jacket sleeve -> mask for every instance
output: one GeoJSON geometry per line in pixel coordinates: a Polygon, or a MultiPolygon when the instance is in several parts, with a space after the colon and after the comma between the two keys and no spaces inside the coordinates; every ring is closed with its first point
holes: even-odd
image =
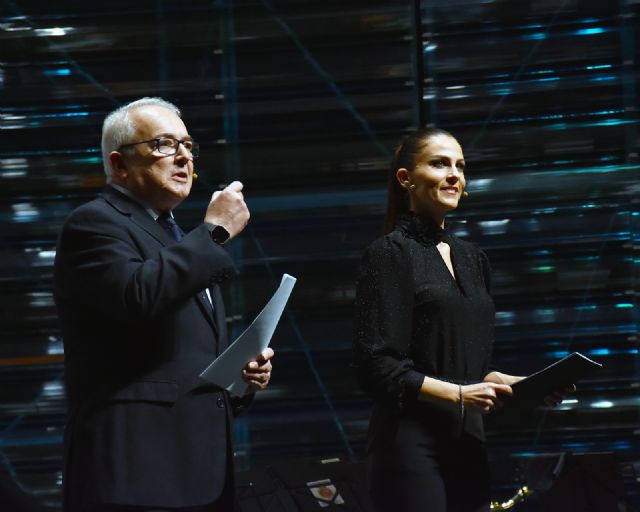
{"type": "Polygon", "coordinates": [[[135,322],[143,321],[165,314],[214,283],[219,283],[237,274],[232,259],[224,249],[211,241],[206,225],[202,224],[189,233],[177,244],[166,246],[138,226],[127,216],[93,207],[75,212],[66,222],[59,238],[55,265],[56,301],[77,300],[81,296],[85,307],[99,310],[106,316],[119,320],[128,319],[135,322]]]}
{"type": "Polygon", "coordinates": [[[354,326],[354,361],[357,377],[364,391],[375,400],[393,410],[399,410],[416,401],[425,376],[414,369],[414,364],[410,357],[410,347],[412,336],[414,289],[412,267],[406,247],[387,236],[375,242],[366,250],[360,265],[356,286],[354,326]]]}

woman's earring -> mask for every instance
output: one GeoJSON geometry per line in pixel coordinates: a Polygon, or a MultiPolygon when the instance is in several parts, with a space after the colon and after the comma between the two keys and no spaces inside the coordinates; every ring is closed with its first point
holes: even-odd
{"type": "Polygon", "coordinates": [[[415,184],[410,184],[409,189],[411,190],[415,190],[416,186],[415,184]]]}

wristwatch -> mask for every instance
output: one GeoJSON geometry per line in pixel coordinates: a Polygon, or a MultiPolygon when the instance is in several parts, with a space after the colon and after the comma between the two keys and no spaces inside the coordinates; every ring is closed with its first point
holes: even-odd
{"type": "Polygon", "coordinates": [[[207,223],[207,226],[209,230],[211,238],[215,243],[222,245],[226,243],[230,239],[230,234],[223,226],[207,223]]]}

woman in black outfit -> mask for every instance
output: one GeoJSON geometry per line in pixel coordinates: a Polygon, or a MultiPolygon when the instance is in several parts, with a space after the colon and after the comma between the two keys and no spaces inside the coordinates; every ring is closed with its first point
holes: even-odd
{"type": "Polygon", "coordinates": [[[465,188],[464,158],[461,146],[450,133],[437,129],[422,129],[408,136],[397,150],[389,179],[389,196],[385,235],[369,246],[362,259],[357,284],[354,351],[358,378],[363,388],[375,401],[370,423],[367,466],[373,500],[379,512],[472,512],[489,510],[489,474],[484,439],[482,416],[500,406],[500,400],[512,393],[510,385],[521,378],[493,371],[490,364],[494,331],[494,308],[490,293],[490,268],[486,255],[474,245],[453,236],[445,226],[445,215],[456,208],[465,188]]]}

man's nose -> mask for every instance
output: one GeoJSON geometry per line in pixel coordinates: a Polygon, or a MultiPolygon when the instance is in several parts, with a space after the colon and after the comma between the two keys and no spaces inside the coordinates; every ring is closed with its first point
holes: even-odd
{"type": "Polygon", "coordinates": [[[176,151],[176,157],[181,157],[186,158],[189,160],[193,160],[193,157],[191,153],[186,147],[182,141],[178,141],[178,143],[176,151]]]}

